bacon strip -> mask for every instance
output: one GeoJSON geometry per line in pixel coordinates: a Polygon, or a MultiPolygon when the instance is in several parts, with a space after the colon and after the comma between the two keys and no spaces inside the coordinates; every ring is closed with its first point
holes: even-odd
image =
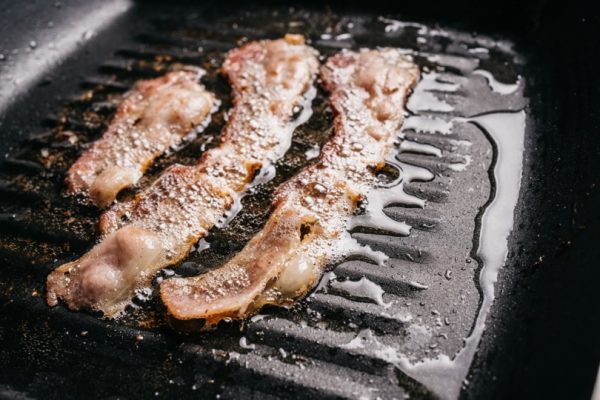
{"type": "Polygon", "coordinates": [[[222,68],[233,86],[234,105],[223,133],[221,145],[206,152],[196,166],[173,165],[154,183],[130,202],[114,206],[102,216],[100,226],[104,238],[98,245],[80,259],[57,268],[48,278],[47,302],[55,306],[59,297],[72,309],[87,309],[100,310],[107,316],[113,316],[123,311],[136,290],[148,287],[155,271],[177,262],[187,255],[193,244],[218,222],[236,199],[243,193],[261,167],[266,171],[273,161],[281,157],[290,145],[293,129],[309,115],[310,108],[304,95],[313,97],[312,83],[318,71],[317,51],[303,44],[302,36],[286,35],[285,39],[249,43],[229,53],[222,68]],[[308,111],[299,118],[293,119],[296,113],[302,106],[308,111]]]}
{"type": "Polygon", "coordinates": [[[419,69],[409,60],[394,48],[356,52],[344,51],[329,59],[321,72],[325,87],[331,92],[330,101],[336,114],[334,135],[322,150],[318,163],[306,168],[279,189],[274,200],[274,211],[263,229],[231,260],[220,268],[193,278],[174,278],[161,282],[161,296],[170,313],[177,319],[204,319],[208,327],[223,319],[236,319],[246,317],[266,304],[289,306],[315,286],[327,263],[340,256],[340,246],[347,224],[357,207],[357,203],[374,186],[376,170],[384,166],[386,157],[396,133],[402,124],[404,106],[408,94],[419,78],[419,69]]]}
{"type": "Polygon", "coordinates": [[[154,159],[166,152],[169,148],[180,144],[186,135],[199,125],[208,122],[210,114],[215,108],[216,97],[197,81],[205,71],[198,68],[188,68],[184,70],[171,72],[159,78],[138,82],[133,89],[126,94],[107,130],[101,138],[93,143],[70,168],[66,178],[67,190],[69,194],[83,194],[99,207],[104,208],[110,205],[121,190],[137,183],[154,159]]]}

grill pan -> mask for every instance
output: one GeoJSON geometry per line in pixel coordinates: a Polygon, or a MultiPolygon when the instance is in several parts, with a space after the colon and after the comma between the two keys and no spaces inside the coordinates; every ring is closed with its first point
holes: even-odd
{"type": "MultiPolygon", "coordinates": [[[[308,35],[324,56],[346,47],[388,45],[415,49],[418,26],[387,32],[380,15],[403,21],[421,21],[429,29],[442,29],[452,33],[424,45],[443,55],[460,53],[457,43],[482,43],[495,38],[500,44],[484,63],[501,81],[514,81],[517,74],[526,78],[525,95],[502,105],[493,102],[484,78],[468,82],[463,98],[446,98],[464,116],[499,109],[512,112],[526,107],[528,119],[522,188],[509,245],[509,258],[497,284],[495,300],[480,347],[464,382],[458,382],[461,398],[552,397],[589,398],[600,354],[597,311],[598,297],[591,284],[597,276],[598,209],[599,123],[594,47],[599,37],[583,7],[574,7],[561,16],[562,32],[555,32],[556,6],[541,3],[511,15],[511,4],[495,5],[494,12],[473,9],[468,2],[423,11],[412,5],[395,11],[376,3],[366,7],[257,5],[178,4],[176,9],[159,4],[114,3],[57,3],[32,9],[11,4],[1,18],[16,21],[34,11],[35,24],[2,23],[8,39],[0,43],[2,81],[0,126],[2,137],[0,248],[1,261],[0,398],[144,398],[155,397],[287,398],[434,397],[436,392],[379,358],[339,346],[367,327],[382,340],[411,344],[409,325],[403,317],[383,315],[378,305],[330,292],[316,294],[290,311],[269,309],[249,323],[225,324],[215,332],[199,335],[181,335],[166,326],[158,300],[143,301],[131,317],[117,322],[102,321],[91,315],[48,308],[42,299],[45,276],[55,266],[85,251],[95,239],[98,211],[61,196],[63,173],[82,148],[70,145],[65,131],[73,131],[84,144],[101,135],[120,95],[139,79],[152,77],[180,64],[201,64],[209,73],[204,81],[224,102],[209,128],[181,151],[159,159],[143,180],[142,187],[173,162],[193,163],[201,151],[217,144],[224,111],[230,106],[228,85],[215,74],[225,51],[248,39],[273,38],[295,29],[308,35]],[[350,43],[320,34],[343,34],[350,21],[359,32],[350,43]],[[55,65],[29,60],[54,60],[55,65]],[[23,65],[39,70],[18,71],[23,65]]],[[[458,351],[473,325],[481,297],[475,279],[481,265],[473,253],[486,192],[494,189],[488,173],[494,159],[494,145],[473,125],[464,125],[451,140],[469,140],[473,167],[459,173],[448,168],[460,159],[460,151],[438,136],[406,130],[407,139],[439,146],[448,155],[439,159],[401,152],[399,160],[428,168],[437,174],[432,182],[407,185],[407,191],[430,201],[424,211],[391,206],[386,212],[415,226],[412,235],[401,239],[363,230],[354,236],[394,257],[394,270],[380,270],[360,259],[336,267],[336,275],[356,279],[366,276],[378,284],[426,327],[440,325],[444,335],[408,351],[417,359],[458,351]],[[468,188],[475,183],[490,187],[480,197],[469,195],[468,188]],[[419,285],[430,280],[427,291],[419,285]]],[[[305,151],[326,141],[331,120],[324,92],[315,100],[313,118],[296,131],[292,148],[278,165],[276,178],[243,198],[244,208],[227,227],[210,232],[207,250],[193,253],[175,272],[193,275],[220,264],[240,249],[267,218],[273,189],[307,163],[305,151]]],[[[427,59],[416,60],[428,67],[427,59]]]]}

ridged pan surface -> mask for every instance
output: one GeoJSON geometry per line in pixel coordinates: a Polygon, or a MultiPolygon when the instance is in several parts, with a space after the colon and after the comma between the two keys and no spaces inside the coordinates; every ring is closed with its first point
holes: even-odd
{"type": "MultiPolygon", "coordinates": [[[[11,153],[0,172],[0,256],[5,267],[0,275],[0,294],[4,323],[10,318],[14,330],[1,331],[0,364],[13,366],[11,380],[33,395],[52,393],[51,387],[62,389],[53,396],[78,398],[82,393],[98,398],[196,395],[226,398],[404,398],[456,397],[463,383],[461,374],[421,379],[410,366],[456,357],[472,332],[485,297],[479,280],[483,265],[478,250],[485,209],[494,201],[498,145],[476,116],[499,114],[517,116],[526,106],[521,60],[508,42],[388,18],[323,14],[295,9],[278,9],[267,12],[247,12],[231,18],[210,19],[210,15],[186,13],[151,18],[124,48],[115,43],[114,57],[99,65],[96,75],[83,78],[80,91],[41,122],[39,129],[11,153]],[[194,164],[203,150],[217,145],[226,110],[231,106],[228,84],[217,73],[226,51],[249,40],[280,37],[287,32],[302,33],[324,58],[344,48],[387,46],[404,48],[421,68],[423,77],[408,104],[407,118],[392,162],[399,166],[427,169],[434,177],[426,182],[404,182],[403,191],[425,202],[423,207],[398,203],[384,207],[385,217],[410,225],[410,235],[357,226],[351,235],[360,243],[389,257],[381,264],[368,257],[353,257],[332,267],[317,290],[291,310],[268,308],[247,322],[223,324],[210,333],[177,335],[166,321],[156,290],[135,300],[139,306],[119,321],[105,321],[85,313],[72,313],[61,307],[49,309],[43,301],[45,277],[53,268],[84,253],[94,242],[99,211],[64,196],[63,175],[83,149],[104,131],[123,93],[138,79],[153,77],[183,65],[199,65],[208,71],[202,81],[223,102],[208,128],[184,147],[158,159],[137,188],[121,194],[123,200],[149,184],[171,163],[194,164]],[[22,348],[17,356],[10,349],[22,348]]],[[[242,200],[242,209],[227,226],[213,229],[183,263],[157,275],[156,282],[177,275],[191,276],[218,266],[235,254],[266,222],[274,189],[314,159],[314,154],[331,134],[332,115],[321,89],[313,103],[313,116],[295,132],[291,149],[276,165],[275,179],[255,187],[242,200]]],[[[397,178],[393,170],[381,180],[397,178]]]]}

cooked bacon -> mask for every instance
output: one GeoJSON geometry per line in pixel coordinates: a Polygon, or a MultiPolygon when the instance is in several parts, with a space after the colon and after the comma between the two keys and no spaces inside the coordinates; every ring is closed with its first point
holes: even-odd
{"type": "Polygon", "coordinates": [[[286,35],[285,39],[249,43],[229,53],[222,68],[233,86],[233,106],[219,147],[207,151],[196,166],[173,165],[159,179],[129,202],[114,206],[102,216],[100,227],[104,237],[100,243],[80,259],[57,268],[48,278],[47,303],[54,305],[59,297],[72,309],[90,309],[99,310],[109,317],[120,313],[130,301],[135,291],[149,286],[153,275],[157,270],[177,262],[187,255],[194,243],[218,222],[236,199],[240,197],[259,169],[268,167],[275,160],[281,157],[290,145],[294,128],[302,120],[293,117],[315,91],[309,90],[318,71],[317,51],[303,44],[303,37],[296,35],[286,35]]]}
{"type": "Polygon", "coordinates": [[[100,139],[94,142],[69,169],[66,179],[68,193],[84,195],[100,208],[105,208],[111,204],[122,189],[136,184],[155,158],[166,152],[169,148],[180,144],[186,135],[199,125],[207,122],[211,112],[215,107],[215,96],[197,81],[204,72],[196,67],[178,71],[171,72],[159,78],[138,82],[133,89],[126,94],[107,130],[100,139]]]}
{"type": "Polygon", "coordinates": [[[306,168],[279,189],[274,200],[274,211],[264,227],[245,247],[242,251],[222,267],[199,276],[190,278],[174,278],[161,282],[161,297],[171,315],[179,319],[204,319],[208,327],[223,319],[236,319],[246,317],[266,304],[288,306],[308,292],[315,285],[328,263],[342,255],[341,245],[348,222],[357,208],[357,204],[375,184],[375,171],[384,166],[387,154],[403,119],[403,110],[407,96],[419,76],[419,69],[396,49],[381,49],[356,52],[344,51],[329,59],[320,72],[325,86],[331,93],[330,102],[337,115],[334,122],[335,134],[322,150],[318,163],[306,168]]]}

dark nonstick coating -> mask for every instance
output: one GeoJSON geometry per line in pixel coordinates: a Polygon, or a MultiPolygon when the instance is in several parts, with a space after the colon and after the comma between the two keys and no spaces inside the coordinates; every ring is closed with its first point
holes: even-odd
{"type": "MultiPolygon", "coordinates": [[[[543,133],[529,138],[530,157],[525,160],[521,199],[516,216],[515,230],[511,238],[509,259],[496,288],[497,295],[480,348],[462,394],[462,398],[590,398],[600,359],[600,292],[597,288],[600,276],[600,78],[598,74],[600,41],[600,18],[584,3],[561,5],[539,1],[525,5],[514,1],[484,4],[473,1],[399,3],[392,9],[383,2],[329,4],[323,12],[358,11],[379,14],[399,14],[408,20],[416,20],[511,38],[526,58],[526,75],[529,80],[530,115],[535,119],[536,130],[543,133]]],[[[54,69],[35,85],[23,91],[0,117],[0,153],[2,157],[56,107],[64,94],[74,92],[80,77],[91,74],[102,59],[108,58],[116,43],[124,43],[143,21],[126,16],[69,57],[68,62],[54,69]]],[[[23,43],[24,37],[35,37],[46,29],[49,21],[59,24],[81,15],[85,3],[75,1],[30,3],[13,1],[4,3],[0,16],[0,54],[7,54],[23,43]]],[[[113,368],[90,357],[90,367],[103,372],[107,383],[157,379],[159,369],[166,366],[140,364],[142,358],[130,348],[102,349],[102,343],[94,351],[114,351],[124,360],[113,368]]],[[[16,335],[26,335],[29,329],[41,329],[38,325],[13,326],[10,318],[17,310],[7,301],[0,304],[0,327],[4,350],[22,341],[11,339],[16,335]]],[[[19,371],[4,369],[4,360],[0,360],[0,398],[19,398],[19,371]]],[[[30,344],[45,347],[48,355],[47,371],[53,368],[52,354],[60,346],[73,346],[75,341],[66,339],[60,342],[30,344]]],[[[59,392],[64,378],[57,372],[51,382],[41,380],[35,384],[49,392],[59,392]]],[[[48,329],[71,322],[64,310],[53,312],[48,329]]],[[[136,6],[136,16],[154,15],[161,4],[144,3],[136,6]]],[[[238,7],[254,7],[229,3],[226,8],[213,3],[202,5],[217,15],[238,7]]],[[[0,61],[0,79],[4,79],[10,66],[0,61]]],[[[96,322],[99,333],[112,330],[103,322],[96,322]]],[[[178,340],[167,336],[166,343],[175,351],[178,340]]],[[[34,51],[14,57],[45,57],[34,51]]],[[[45,315],[45,308],[29,310],[32,315],[45,315]]],[[[305,7],[326,7],[312,2],[305,7]]],[[[9,349],[18,354],[22,349],[9,349]]],[[[77,344],[85,348],[85,341],[77,344]]]]}

